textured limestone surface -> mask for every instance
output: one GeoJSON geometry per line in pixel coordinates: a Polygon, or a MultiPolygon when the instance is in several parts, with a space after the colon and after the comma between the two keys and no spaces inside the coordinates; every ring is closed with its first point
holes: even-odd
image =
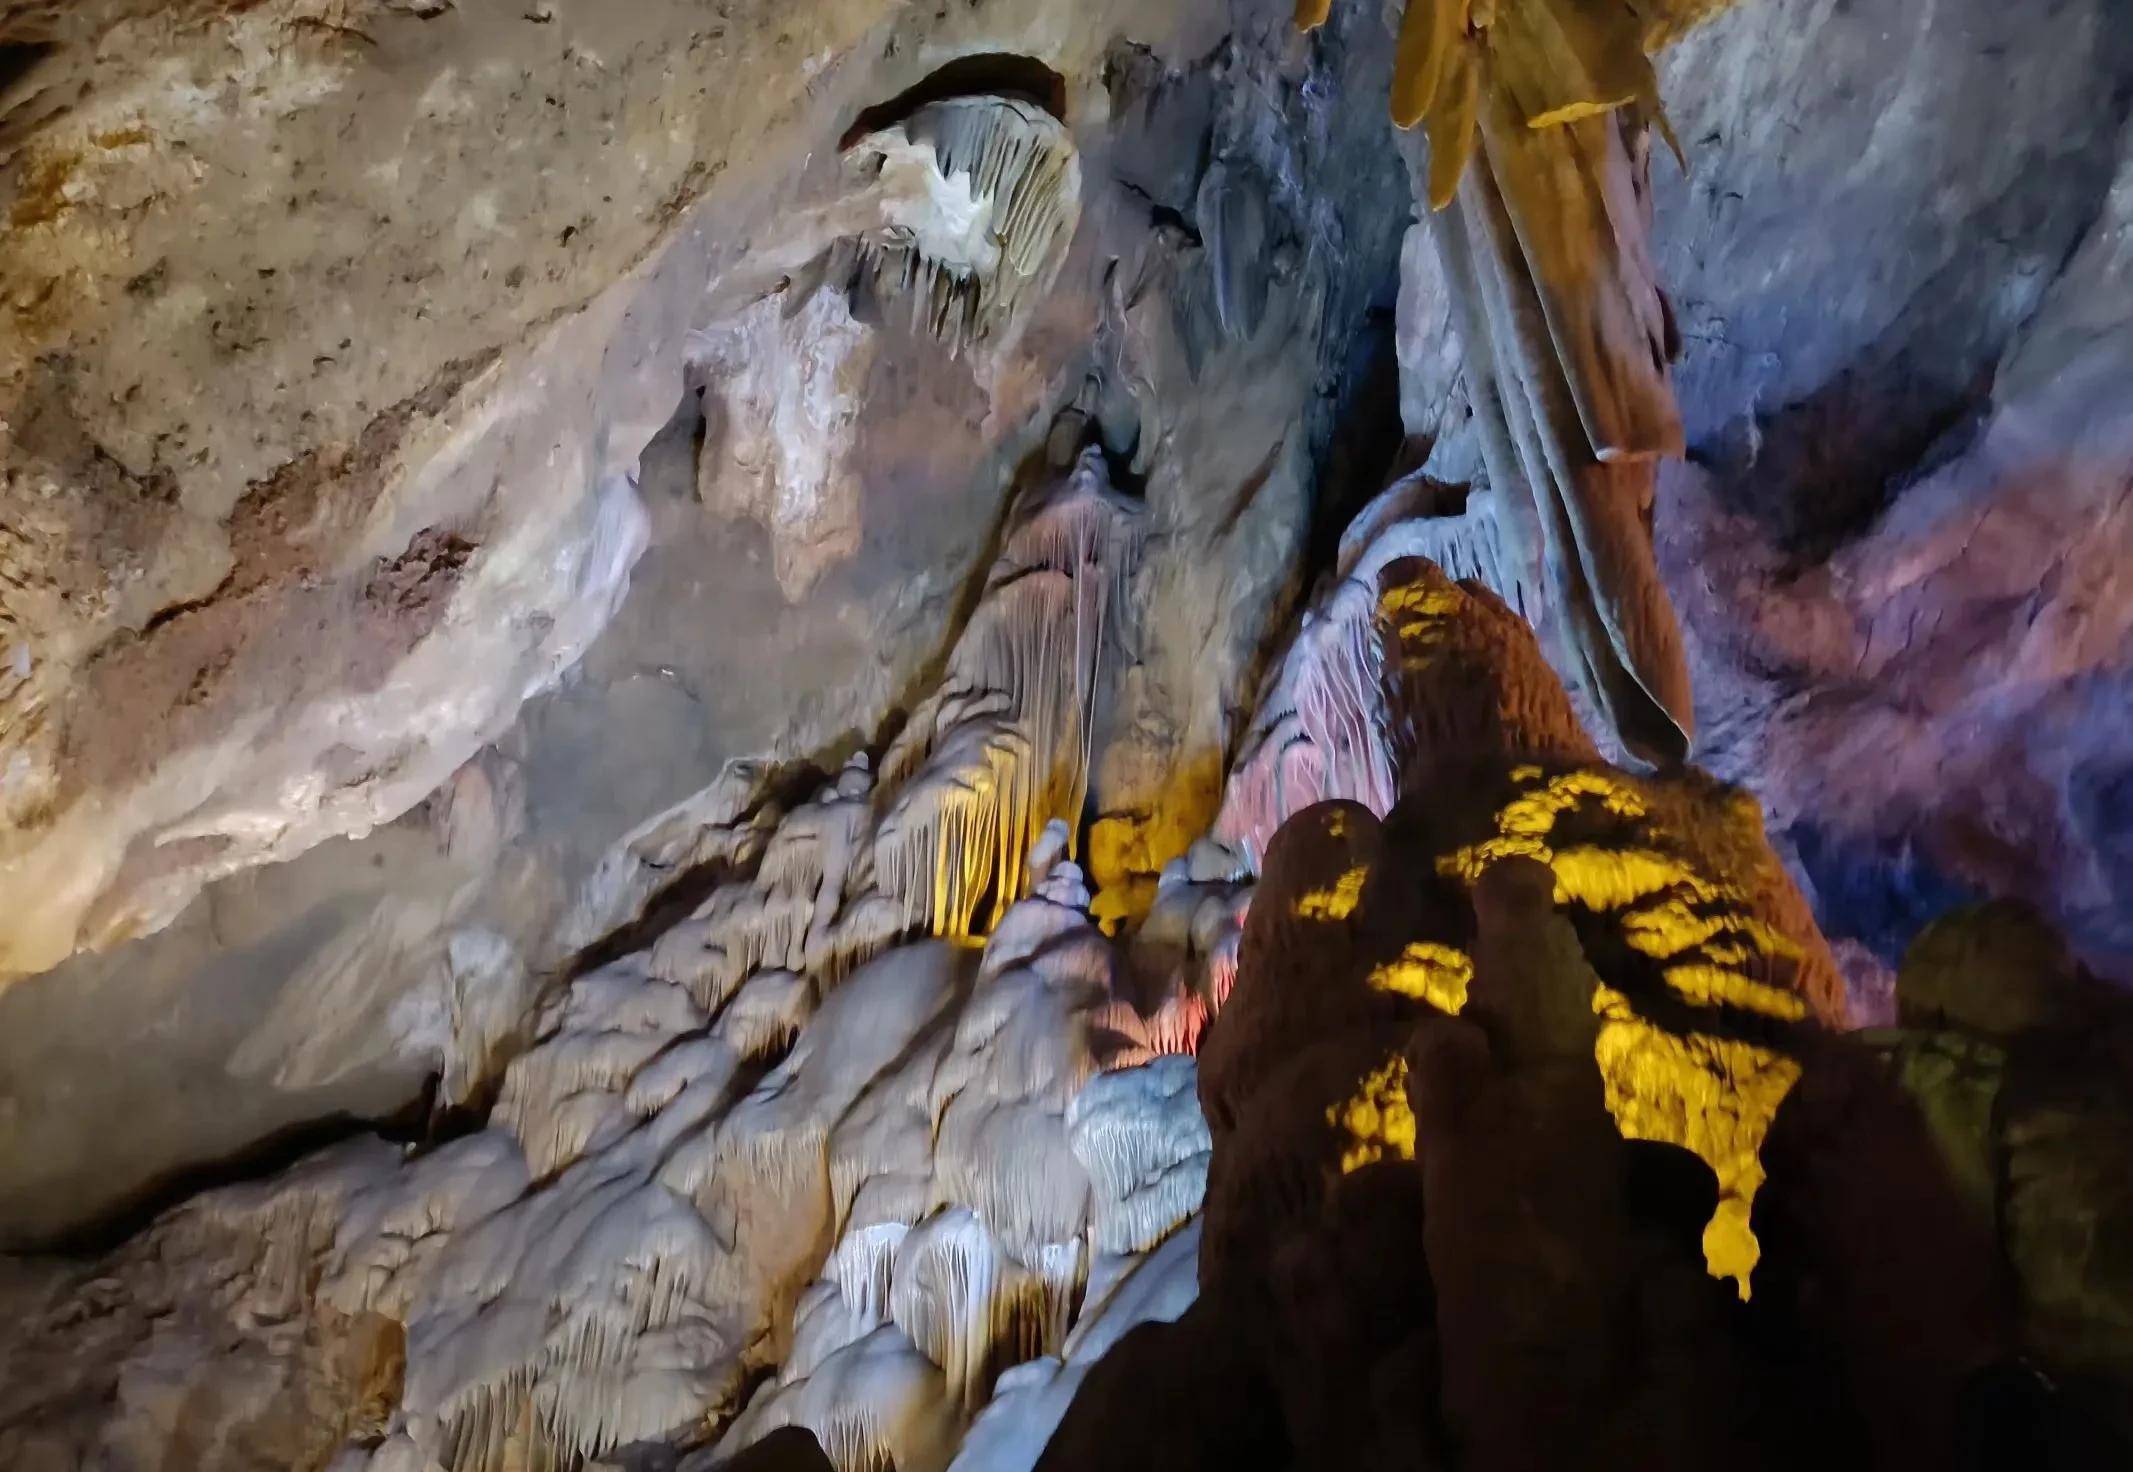
{"type": "MultiPolygon", "coordinates": [[[[629,472],[680,396],[687,338],[816,254],[842,131],[854,117],[968,51],[1039,49],[1089,103],[1114,26],[1095,13],[1068,27],[1040,4],[912,13],[884,4],[776,7],[321,4],[291,0],[263,6],[93,4],[64,15],[10,6],[5,161],[9,230],[0,364],[8,541],[5,884],[39,900],[8,909],[0,972],[18,975],[164,925],[206,881],[389,821],[436,787],[577,657],[611,615],[644,532],[629,472]],[[797,221],[776,205],[811,200],[797,221]]],[[[1151,42],[1176,41],[1183,8],[1139,18],[1151,42]]]]}
{"type": "MultiPolygon", "coordinates": [[[[1577,1464],[1648,1465],[1651,1447],[1831,1453],[1946,1443],[1961,1388],[2015,1342],[1986,1261],[1985,1225],[1953,1205],[1929,1138],[2007,1155],[2018,1186],[2001,1230],[2024,1274],[2029,1346],[2109,1375],[2123,1342],[2120,1276],[2083,1224],[2120,1208],[2115,1175],[2081,1166],[2085,1142],[2120,1146],[2124,1116],[2046,1070],[1999,1140],[1978,1141],[1975,1082],[1919,1118],[1819,1027],[1845,1005],[1832,961],[1742,797],[1690,772],[1648,782],[1605,769],[1516,615],[1408,551],[1412,521],[1374,508],[1348,583],[1370,589],[1367,638],[1291,645],[1266,692],[1279,707],[1314,662],[1378,750],[1291,732],[1245,756],[1224,811],[1271,803],[1263,875],[1215,836],[1170,863],[1130,944],[1104,935],[1056,803],[1089,779],[1077,733],[1105,699],[1104,602],[1141,557],[1146,509],[1103,483],[1094,446],[1028,488],[934,694],[886,753],[782,794],[727,780],[644,837],[645,851],[712,862],[721,882],[539,1006],[481,1129],[416,1148],[353,1139],[263,1180],[197,1196],[107,1255],[11,1262],[0,1297],[18,1331],[0,1345],[0,1450],[22,1466],[332,1466],[339,1472],[752,1463],[807,1444],[838,1470],[1071,1467],[1221,1444],[1237,1427],[1193,1377],[1250,1389],[1256,1437],[1239,1464],[1277,1466],[1296,1444],[1427,1450],[1452,1426],[1477,1465],[1545,1465],[1532,1406],[1578,1419],[1577,1464]],[[1257,773],[1284,753],[1344,791],[1387,764],[1392,789],[1332,803],[1257,773]],[[1729,1309],[1736,1274],[1776,1316],[1778,1356],[1729,1309]],[[1116,1420],[1168,1395],[1160,1437],[1125,1436],[1116,1420]]],[[[1949,933],[1919,963],[1960,973],[1912,989],[1952,1021],[2020,950],[1949,933]]],[[[1912,1066],[1899,1081],[1930,1098],[1943,1073],[1912,1066]]]]}
{"type": "MultiPolygon", "coordinates": [[[[1405,210],[1388,142],[1363,113],[1335,109],[1330,67],[1370,76],[1375,53],[1299,45],[1272,8],[1225,39],[1224,17],[1188,5],[1115,22],[1032,6],[775,19],[653,5],[612,28],[585,10],[466,6],[355,18],[216,9],[61,28],[22,81],[55,107],[79,81],[148,112],[172,96],[135,75],[149,43],[204,71],[231,64],[232,27],[268,25],[282,69],[302,62],[338,77],[280,121],[273,146],[317,183],[271,205],[305,251],[343,250],[229,271],[154,237],[196,291],[275,301],[317,276],[293,311],[364,317],[363,356],[331,355],[286,388],[215,406],[216,456],[188,472],[198,485],[236,480],[238,510],[170,510],[151,538],[200,589],[170,601],[127,573],[141,608],[92,629],[36,581],[112,538],[64,510],[135,504],[75,482],[12,411],[6,532],[24,584],[8,586],[10,792],[82,769],[72,729],[124,729],[143,768],[11,824],[4,840],[11,968],[43,971],[6,988],[6,1235],[38,1238],[104,1211],[179,1169],[337,1112],[375,1116],[414,1099],[464,1024],[462,998],[538,991],[673,877],[660,826],[733,761],[830,763],[884,736],[947,646],[1001,523],[1005,487],[1071,405],[1160,523],[1135,596],[1156,609],[1091,782],[1105,815],[1096,878],[1130,909],[1203,821],[1272,616],[1286,599],[1354,323],[1390,295],[1390,256],[1405,210]],[[843,249],[931,198],[910,153],[885,182],[839,146],[858,118],[943,68],[1016,51],[1037,59],[970,73],[1063,109],[1080,168],[1079,222],[982,342],[950,343],[889,310],[843,249]],[[265,445],[301,439],[322,502],[275,518],[243,555],[303,553],[287,587],[318,606],[287,618],[281,585],[182,561],[184,547],[227,543],[260,470],[230,446],[239,417],[265,445]],[[358,372],[394,378],[443,342],[494,345],[493,363],[419,405],[426,436],[376,466],[308,406],[383,400],[358,372]],[[325,147],[358,117],[438,75],[451,88],[539,89],[545,140],[491,146],[488,101],[345,151],[325,147]],[[448,253],[395,293],[364,275],[398,237],[379,224],[357,249],[301,223],[350,199],[398,208],[413,245],[448,253]],[[530,198],[497,216],[509,261],[475,248],[467,171],[535,169],[517,188],[577,206],[552,232],[527,226],[530,198]],[[162,703],[171,631],[215,629],[185,643],[206,674],[162,703]],[[1251,277],[1263,321],[1223,325],[1214,277],[1251,277]],[[1194,226],[1203,193],[1258,234],[1211,249],[1194,226]],[[156,674],[91,692],[106,647],[156,674]],[[95,1161],[100,1116],[150,1119],[95,1161]],[[790,89],[727,89],[721,77],[802,70],[790,89]],[[355,650],[373,688],[334,690],[355,650]],[[1319,165],[1335,151],[1372,167],[1334,175],[1319,165]],[[82,930],[93,907],[140,921],[82,930]]],[[[160,320],[102,276],[97,317],[52,313],[46,334],[113,373],[136,368],[91,322],[160,320]]],[[[212,170],[137,230],[252,216],[265,184],[212,170]]],[[[105,217],[84,183],[6,259],[21,274],[105,217]]],[[[241,78],[191,105],[230,149],[258,143],[241,78]]],[[[19,116],[21,161],[91,104],[19,116]]],[[[36,423],[140,426],[92,398],[36,423]]],[[[175,375],[133,395],[184,415],[175,375]]],[[[199,223],[193,232],[251,252],[250,235],[199,223]]],[[[510,1016],[472,1022],[508,1054],[510,1016]]],[[[33,386],[53,347],[5,382],[33,386]]]]}
{"type": "MultiPolygon", "coordinates": [[[[1247,866],[1215,840],[1171,861],[1130,945],[1104,934],[1068,823],[1092,779],[1086,732],[1127,675],[1139,610],[1109,604],[1147,559],[1150,507],[1109,485],[1102,448],[1092,444],[1020,489],[981,594],[929,694],[887,749],[810,783],[723,780],[655,837],[716,878],[700,901],[629,932],[636,948],[583,972],[535,1008],[480,1128],[411,1148],[365,1136],[310,1155],[285,1172],[194,1197],[103,1257],[23,1260],[0,1287],[16,1331],[1,1349],[0,1453],[23,1465],[235,1466],[271,1459],[346,1469],[572,1467],[656,1442],[710,1465],[803,1427],[837,1468],[1029,1467],[1064,1410],[1133,1325],[1177,1320],[1201,1281],[1235,1272],[1239,1240],[1278,1224],[1228,1215],[1216,1240],[1186,1225],[1204,1196],[1235,1202],[1239,1178],[1212,1172],[1213,1144],[1257,1093],[1251,1060],[1281,1053],[1277,1026],[1222,1021],[1266,936],[1347,935],[1352,912],[1393,913],[1360,866],[1310,893],[1251,901],[1237,964],[1247,866]],[[1225,1083],[1199,1085],[1191,1056],[1206,1030],[1225,1083]]],[[[1425,561],[1364,553],[1373,613],[1362,657],[1326,674],[1373,729],[1392,732],[1393,791],[1473,817],[1485,785],[1439,799],[1485,753],[1516,765],[1500,836],[1472,828],[1480,883],[1502,861],[1553,858],[1570,896],[1670,967],[1607,1019],[1579,1001],[1594,1122],[1604,1076],[1619,1129],[1704,1154],[1736,1207],[1753,1191],[1767,1104],[1748,1054],[1614,1062],[1609,1037],[1636,1052],[1672,1035],[1640,1014],[1665,1003],[1797,1020],[1838,996],[1817,936],[1759,838],[1716,794],[1609,787],[1522,624],[1484,592],[1462,592],[1425,561]],[[1547,837],[1558,851],[1491,847],[1519,835],[1547,837]]],[[[1415,1150],[1414,1115],[1386,1098],[1336,1116],[1369,1151],[1415,1150]]],[[[1389,962],[1360,983],[1364,1009],[1461,1006],[1389,962]]],[[[1400,881],[1430,891],[1467,878],[1422,864],[1400,881]]],[[[1377,818],[1354,806],[1356,843],[1377,818]]]]}
{"type": "Polygon", "coordinates": [[[687,856],[716,879],[705,895],[507,1024],[525,1031],[479,1127],[411,1149],[368,1135],[307,1156],[287,1172],[194,1197],[100,1259],[52,1257],[10,1265],[0,1455],[9,1465],[448,1467],[456,1472],[582,1463],[644,1440],[738,1450],[787,1425],[809,1427],[841,1466],[943,1466],[1005,1365],[1066,1353],[1077,1312],[1117,1292],[1128,1315],[1156,1313],[1176,1295],[1128,1285],[1198,1203],[1206,1145],[1184,1059],[1145,1093],[1168,1107],[1075,1106],[1106,1060],[1132,1062],[1105,1021],[1117,965],[1060,815],[1088,785],[1087,726],[1108,672],[1099,608],[1138,556],[1142,505],[1109,490],[1095,449],[1027,488],[934,697],[875,764],[864,754],[812,784],[725,781],[688,810],[687,856]]]}
{"type": "MultiPolygon", "coordinates": [[[[699,3],[695,0],[0,0],[0,1245],[67,1248],[0,1258],[0,1462],[30,1468],[508,1472],[832,1465],[839,1472],[1281,1465],[1293,1444],[1361,1463],[1542,1466],[1537,1405],[1581,1420],[1580,1466],[1820,1461],[1939,1448],[1958,1404],[1989,1447],[2133,1426],[2126,1017],[2107,980],[2133,975],[2133,612],[2120,571],[2133,549],[2133,49],[2108,0],[1743,0],[1665,53],[1656,75],[1691,167],[1612,157],[1645,349],[1674,337],[1684,461],[1645,466],[1610,526],[1652,538],[1694,683],[1695,770],[1629,771],[1605,685],[1581,690],[1559,571],[1504,552],[1523,506],[1471,414],[1485,336],[1426,198],[1460,107],[1395,140],[1429,4],[1395,48],[1366,4],[1300,36],[1282,0],[699,3]]],[[[1639,146],[1605,114],[1541,143],[1484,119],[1457,210],[1563,138],[1639,146]]],[[[1564,307],[1540,247],[1520,253],[1538,311],[1564,307]]]]}
{"type": "MultiPolygon", "coordinates": [[[[43,1231],[96,1206],[61,1187],[99,1126],[77,1081],[100,1061],[113,1112],[154,1118],[107,1181],[109,1196],[306,1119],[403,1103],[436,1066],[454,945],[504,975],[549,976],[571,948],[553,926],[622,841],[738,758],[838,757],[910,688],[980,561],[999,481],[1082,370],[1092,334],[1140,357],[1087,406],[1159,486],[1159,516],[1252,556],[1171,558],[1143,589],[1168,637],[1145,652],[1096,778],[1098,887],[1129,908],[1206,818],[1220,763],[1244,713],[1195,685],[1211,640],[1248,665],[1286,580],[1302,451],[1330,403],[1278,365],[1308,360],[1346,382],[1342,342],[1274,348],[1299,292],[1382,311],[1355,259],[1379,258],[1408,208],[1372,164],[1383,115],[1299,76],[1277,8],[1239,12],[1280,65],[1246,87],[1216,47],[1220,18],[1186,8],[1117,46],[1028,6],[936,17],[817,7],[787,23],[634,4],[612,25],[574,8],[373,6],[14,8],[8,112],[9,277],[5,719],[10,969],[42,969],[81,941],[167,920],[161,932],[8,989],[7,1175],[43,1231]],[[836,317],[798,246],[844,189],[833,146],[854,117],[958,55],[1024,49],[1060,71],[1089,184],[1077,259],[990,368],[836,317]],[[795,479],[748,445],[765,427],[719,353],[774,319],[813,428],[795,479]],[[264,1067],[276,997],[336,1062],[264,1067]],[[803,84],[722,89],[718,75],[802,54],[803,84]],[[1213,344],[1158,319],[1203,289],[1213,344]],[[153,140],[121,141],[105,114],[169,123],[153,140]],[[267,322],[231,352],[206,328],[226,318],[267,322]],[[805,311],[751,304],[791,271],[805,311]],[[182,1070],[198,1110],[153,1110],[182,1070]],[[762,146],[726,162],[746,116],[762,146]],[[244,230],[266,200],[289,229],[244,230]],[[392,115],[347,148],[347,119],[392,115]]],[[[1865,994],[1933,910],[1974,893],[2022,892],[2066,924],[2093,963],[2122,971],[2124,772],[2105,711],[2125,693],[2114,543],[2124,523],[2119,422],[2124,44],[2089,3],[2026,27],[1999,15],[1770,1],[1724,16],[1665,54],[1662,80],[1693,170],[1658,161],[1654,245],[1684,330],[1679,378],[1694,463],[1662,474],[1660,555],[1690,631],[1704,763],[1757,791],[1865,994]],[[1941,87],[2029,77],[1990,136],[1941,87]],[[1808,229],[1830,195],[1848,230],[1808,229]]],[[[1411,232],[1398,338],[1409,429],[1440,436],[1433,472],[1469,474],[1445,284],[1411,232]]],[[[1342,74],[1348,92],[1381,85],[1367,63],[1342,74]]]]}
{"type": "Polygon", "coordinates": [[[1836,934],[1862,939],[1889,965],[1922,922],[1958,899],[2013,894],[2039,905],[2106,972],[2131,975],[2133,875],[2124,852],[2127,734],[2105,714],[2133,695],[2122,565],[2132,512],[2125,390],[2133,289],[2127,258],[2133,138],[2133,52],[2110,4],[2057,4],[2020,16],[1995,5],[1840,6],[1786,2],[1742,6],[1668,55],[1667,82],[1695,169],[1658,190],[1662,259],[1681,313],[1692,461],[1665,488],[1658,516],[1669,579],[1685,609],[1705,736],[1698,759],[1758,792],[1836,934]],[[1987,93],[2007,100],[1988,117],[1957,100],[1987,93]]]}

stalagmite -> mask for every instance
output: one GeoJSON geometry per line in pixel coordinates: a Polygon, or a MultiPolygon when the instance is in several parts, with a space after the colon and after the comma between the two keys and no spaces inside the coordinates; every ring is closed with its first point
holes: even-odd
{"type": "Polygon", "coordinates": [[[1727,828],[1755,822],[1752,813],[1707,813],[1689,821],[1686,802],[1601,771],[1574,770],[1548,776],[1536,768],[1514,773],[1515,794],[1495,815],[1495,835],[1447,858],[1446,869],[1473,879],[1507,856],[1535,859],[1554,871],[1558,902],[1577,905],[1618,925],[1628,948],[1659,963],[1658,977],[1671,998],[1640,1005],[1614,987],[1602,986],[1592,1004],[1603,1021],[1595,1049],[1610,1108],[1625,1134],[1682,1146],[1700,1155],[1717,1174],[1720,1201],[1703,1240],[1712,1272],[1736,1278],[1745,1297],[1759,1252],[1748,1217],[1763,1176],[1759,1155],[1762,1139],[1800,1069],[1780,1047],[1729,1035],[1742,1017],[1797,1022],[1816,1010],[1828,1022],[1843,1021],[1843,990],[1825,948],[1792,938],[1811,929],[1772,923],[1790,909],[1772,862],[1752,863],[1757,845],[1728,840],[1727,828]],[[1667,1027],[1649,1020],[1656,1010],[1676,1019],[1667,1027]],[[1684,1015],[1665,1001],[1694,1009],[1684,1015]]]}
{"type": "MultiPolygon", "coordinates": [[[[1734,1037],[1726,1013],[1795,1022],[1810,1015],[1841,1023],[1845,1005],[1838,974],[1801,901],[1764,843],[1752,803],[1719,800],[1695,786],[1656,787],[1580,763],[1586,747],[1566,712],[1522,685],[1518,625],[1410,554],[1417,521],[1386,512],[1369,518],[1375,538],[1343,555],[1350,571],[1326,601],[1357,600],[1372,608],[1366,656],[1382,678],[1368,694],[1373,713],[1405,732],[1391,782],[1400,794],[1452,805],[1472,799],[1429,790],[1432,771],[1461,772],[1492,748],[1509,764],[1510,795],[1493,816],[1493,835],[1445,858],[1445,872],[1472,882],[1503,857],[1536,858],[1555,872],[1558,904],[1577,904],[1616,927],[1627,949],[1656,962],[1667,1003],[1640,1002],[1605,986],[1592,1003],[1603,1019],[1594,1053],[1610,1108],[1623,1134],[1666,1141],[1701,1154],[1719,1176],[1720,1200],[1705,1239],[1710,1270],[1746,1283],[1757,1252],[1747,1213],[1761,1178],[1760,1140],[1799,1070],[1782,1049],[1734,1037]],[[1502,635],[1483,631],[1500,618],[1502,635]]],[[[1405,1063],[1396,1056],[1379,1062],[1327,1116],[1347,1135],[1350,1166],[1413,1150],[1415,1123],[1405,1092],[1405,1063]]],[[[1218,831],[1254,858],[1301,793],[1283,784],[1263,740],[1240,757],[1218,831]]],[[[1452,1011],[1462,1005],[1473,966],[1458,952],[1423,943],[1374,968],[1370,985],[1452,1011]]],[[[1357,868],[1336,885],[1298,899],[1302,918],[1344,919],[1354,909],[1368,870],[1357,868]]],[[[1297,647],[1269,685],[1268,701],[1293,700],[1297,647]]],[[[1144,1023],[1136,1037],[1146,1057],[1157,1043],[1144,1023]]]]}

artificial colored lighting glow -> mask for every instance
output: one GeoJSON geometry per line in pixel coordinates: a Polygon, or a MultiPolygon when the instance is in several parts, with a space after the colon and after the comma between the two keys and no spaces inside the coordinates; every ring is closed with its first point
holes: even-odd
{"type": "Polygon", "coordinates": [[[1413,1160],[1417,1125],[1406,1092],[1408,1072],[1405,1058],[1395,1055],[1361,1081],[1355,1094],[1348,1100],[1327,1110],[1328,1123],[1345,1132],[1349,1141],[1342,1154],[1341,1168],[1343,1175],[1390,1156],[1403,1160],[1413,1160]]]}
{"type": "Polygon", "coordinates": [[[1472,959],[1454,947],[1426,941],[1409,942],[1397,959],[1375,967],[1366,980],[1373,989],[1402,995],[1423,1002],[1447,1014],[1458,1014],[1464,1007],[1473,975],[1472,959]]]}
{"type": "MultiPolygon", "coordinates": [[[[1649,804],[1630,780],[1605,770],[1579,769],[1548,777],[1538,767],[1522,766],[1511,774],[1520,791],[1496,813],[1495,835],[1440,860],[1441,871],[1471,883],[1496,862],[1515,855],[1547,864],[1555,876],[1555,904],[1575,904],[1613,921],[1631,948],[1665,964],[1660,978],[1679,999],[1699,1008],[1738,1010],[1791,1023],[1807,1015],[1802,997],[1748,973],[1755,965],[1797,961],[1799,948],[1753,915],[1748,894],[1701,872],[1689,858],[1667,851],[1649,804]],[[1558,843],[1558,825],[1575,812],[1635,826],[1640,841],[1558,843]]],[[[1627,996],[1603,984],[1595,991],[1594,1008],[1603,1021],[1594,1048],[1609,1111],[1625,1138],[1653,1140],[1689,1149],[1709,1164],[1719,1180],[1720,1200],[1703,1237],[1707,1267],[1713,1276],[1734,1278],[1745,1300],[1760,1249],[1750,1226],[1753,1198],[1765,1177],[1758,1154],[1771,1122],[1799,1073],[1798,1065],[1769,1047],[1703,1032],[1669,1033],[1638,1014],[1627,996]]]]}

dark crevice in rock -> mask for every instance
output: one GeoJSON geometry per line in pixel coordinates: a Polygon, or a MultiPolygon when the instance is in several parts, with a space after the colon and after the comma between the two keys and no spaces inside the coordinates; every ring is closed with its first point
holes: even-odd
{"type": "MultiPolygon", "coordinates": [[[[738,867],[721,859],[679,871],[646,902],[638,916],[580,951],[560,969],[552,987],[544,989],[544,995],[560,989],[576,979],[631,954],[648,948],[657,937],[686,917],[724,883],[748,877],[738,867]]],[[[756,801],[735,821],[744,822],[770,804],[789,808],[813,794],[826,779],[823,768],[804,760],[779,769],[765,781],[756,801]]]]}
{"type": "Polygon", "coordinates": [[[37,65],[58,49],[54,43],[28,42],[0,42],[0,114],[4,114],[9,102],[9,94],[16,84],[28,78],[37,65]]]}
{"type": "Polygon", "coordinates": [[[1068,93],[1064,76],[1032,57],[1010,53],[985,53],[956,58],[900,94],[862,110],[840,139],[839,149],[849,149],[859,138],[901,122],[929,104],[957,97],[991,95],[1025,100],[1064,121],[1068,93]]]}
{"type": "Polygon", "coordinates": [[[1182,211],[1153,197],[1142,187],[1130,180],[1119,179],[1119,186],[1148,209],[1150,227],[1158,232],[1172,232],[1183,243],[1194,248],[1202,247],[1203,241],[1199,229],[1182,211]]]}
{"type": "Polygon", "coordinates": [[[110,1207],[54,1236],[28,1239],[12,1255],[92,1258],[113,1250],[141,1233],[160,1216],[211,1190],[272,1178],[327,1148],[358,1137],[379,1136],[396,1143],[412,1143],[425,1138],[431,1100],[427,1092],[382,1119],[340,1114],[292,1125],[216,1160],[194,1163],[155,1178],[110,1207]]]}
{"type": "Polygon", "coordinates": [[[1342,533],[1358,512],[1389,482],[1406,440],[1400,410],[1399,376],[1392,305],[1384,300],[1371,303],[1358,330],[1350,337],[1346,360],[1331,403],[1338,429],[1331,435],[1318,477],[1306,557],[1307,577],[1333,565],[1342,533]]]}

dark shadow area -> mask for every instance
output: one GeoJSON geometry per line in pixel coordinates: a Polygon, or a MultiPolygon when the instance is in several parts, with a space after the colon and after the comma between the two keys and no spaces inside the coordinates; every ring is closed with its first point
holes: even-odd
{"type": "Polygon", "coordinates": [[[4,107],[12,88],[29,76],[39,63],[57,50],[56,44],[36,42],[0,42],[0,107],[4,107]]]}
{"type": "Polygon", "coordinates": [[[1064,77],[1035,58],[1011,53],[983,53],[958,58],[944,65],[916,85],[887,100],[862,110],[839,140],[840,149],[850,148],[859,138],[898,123],[929,104],[957,97],[989,95],[1011,97],[1030,103],[1065,121],[1067,89],[1064,77]]]}
{"type": "Polygon", "coordinates": [[[1347,345],[1331,409],[1335,431],[1329,436],[1318,479],[1304,566],[1308,577],[1334,564],[1341,535],[1354,518],[1391,480],[1406,439],[1401,414],[1393,298],[1397,295],[1397,280],[1391,280],[1371,303],[1347,345]]]}
{"type": "Polygon", "coordinates": [[[832,1472],[833,1467],[812,1431],[802,1426],[786,1426],[769,1433],[720,1464],[726,1472],[832,1472]]]}
{"type": "Polygon", "coordinates": [[[1819,825],[1803,821],[1792,824],[1779,837],[1794,850],[1799,869],[1812,887],[1816,913],[1830,934],[1857,939],[1885,961],[1894,964],[1917,933],[1931,920],[1957,907],[1984,897],[1963,881],[1944,872],[1909,844],[1867,843],[1845,840],[1819,825]]]}
{"type": "Polygon", "coordinates": [[[191,1164],[157,1177],[84,1223],[47,1240],[37,1241],[9,1255],[93,1258],[111,1251],[149,1226],[156,1218],[205,1192],[277,1175],[317,1152],[356,1137],[375,1134],[395,1143],[413,1143],[424,1138],[436,1081],[433,1076],[423,1095],[389,1116],[377,1120],[338,1114],[288,1127],[220,1159],[191,1164]]]}

